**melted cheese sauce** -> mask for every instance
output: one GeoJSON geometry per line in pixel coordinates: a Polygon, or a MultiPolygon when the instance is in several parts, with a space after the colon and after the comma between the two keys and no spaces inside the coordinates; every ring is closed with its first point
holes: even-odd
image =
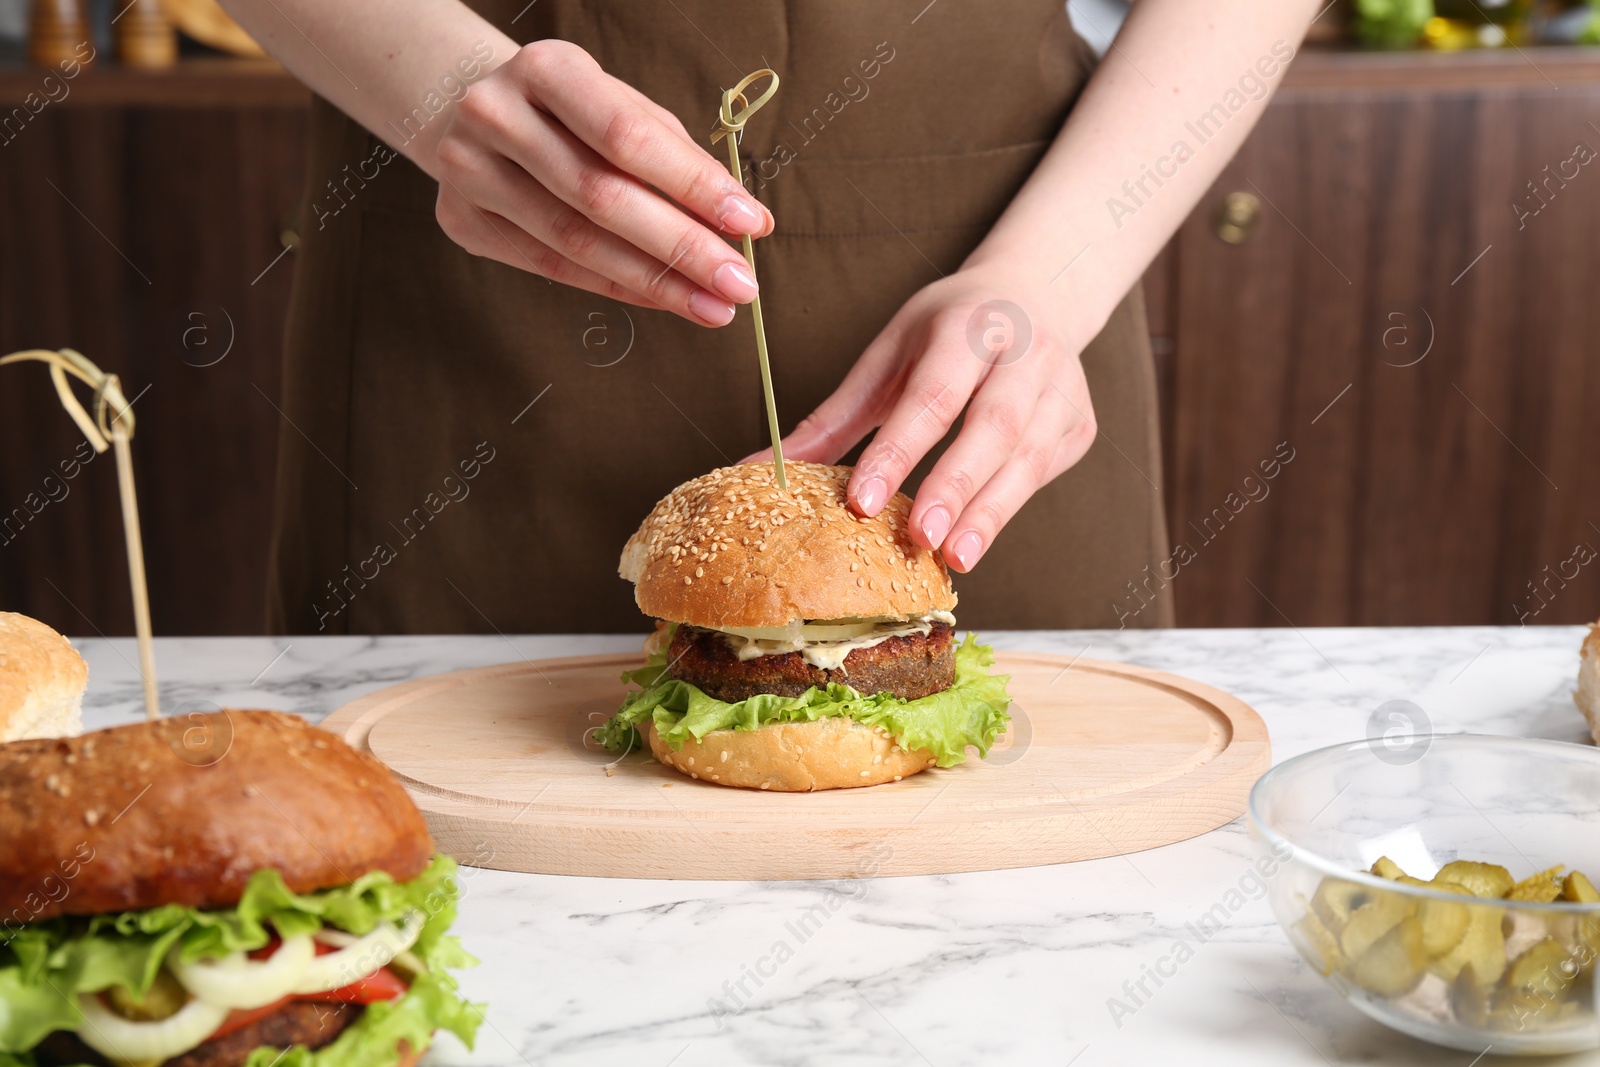
{"type": "Polygon", "coordinates": [[[954,625],[954,615],[946,611],[936,611],[922,617],[904,620],[861,620],[854,622],[802,623],[787,628],[777,637],[771,630],[722,633],[740,660],[747,661],[762,656],[798,652],[809,665],[826,670],[842,670],[845,658],[853,651],[873,647],[893,637],[930,633],[935,622],[954,625]],[[842,632],[851,634],[844,637],[837,636],[842,632]]]}

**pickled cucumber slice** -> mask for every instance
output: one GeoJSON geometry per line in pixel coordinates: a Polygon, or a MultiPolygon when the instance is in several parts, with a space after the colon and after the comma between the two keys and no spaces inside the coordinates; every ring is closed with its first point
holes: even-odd
{"type": "Polygon", "coordinates": [[[1579,963],[1565,947],[1553,938],[1546,938],[1521,954],[1511,964],[1505,976],[1505,985],[1512,993],[1549,1000],[1561,999],[1579,972],[1579,963]]]}
{"type": "Polygon", "coordinates": [[[1499,865],[1462,860],[1457,860],[1445,865],[1436,873],[1434,881],[1449,881],[1464,886],[1474,895],[1481,898],[1502,898],[1512,889],[1514,882],[1508,870],[1499,865]]]}
{"type": "Polygon", "coordinates": [[[1407,877],[1404,871],[1393,861],[1386,856],[1380,856],[1372,865],[1370,873],[1391,880],[1402,880],[1407,877]]]}
{"type": "Polygon", "coordinates": [[[1589,879],[1579,871],[1571,871],[1565,877],[1562,888],[1561,898],[1568,901],[1583,903],[1600,903],[1600,893],[1589,879]]]}
{"type": "MultiPolygon", "coordinates": [[[[1424,973],[1426,961],[1421,925],[1414,916],[1405,916],[1383,934],[1356,961],[1350,973],[1352,980],[1369,991],[1384,996],[1400,996],[1415,987],[1424,973]]],[[[1358,920],[1352,917],[1352,925],[1358,920]]]]}
{"type": "Polygon", "coordinates": [[[125,987],[119,985],[111,987],[107,992],[107,998],[113,1011],[127,1019],[144,1022],[156,1022],[169,1018],[182,1009],[189,999],[189,994],[170,972],[163,968],[157,972],[156,978],[143,998],[137,997],[125,987]]]}
{"type": "Polygon", "coordinates": [[[1399,923],[1414,916],[1417,905],[1409,898],[1397,892],[1373,891],[1371,899],[1353,912],[1340,934],[1340,947],[1348,958],[1359,961],[1365,953],[1399,923]]]}
{"type": "Polygon", "coordinates": [[[1328,930],[1337,935],[1341,933],[1351,914],[1370,899],[1372,893],[1366,887],[1333,878],[1327,878],[1320,883],[1311,902],[1312,909],[1328,930]]]}
{"type": "Polygon", "coordinates": [[[1308,910],[1296,927],[1312,956],[1312,961],[1322,975],[1326,977],[1335,971],[1342,970],[1349,964],[1341,949],[1337,938],[1324,924],[1314,911],[1308,910]]]}
{"type": "Polygon", "coordinates": [[[1484,1026],[1490,1014],[1491,1004],[1490,1000],[1491,990],[1478,978],[1475,968],[1470,964],[1463,965],[1451,987],[1450,1003],[1457,1019],[1466,1025],[1475,1028],[1484,1026]]]}
{"type": "Polygon", "coordinates": [[[1570,1010],[1576,1006],[1547,997],[1517,992],[1508,992],[1499,998],[1490,1015],[1488,1027],[1496,1030],[1517,1032],[1560,1025],[1571,1020],[1570,1010]]]}
{"type": "Polygon", "coordinates": [[[1512,886],[1505,899],[1547,903],[1556,900],[1563,893],[1564,883],[1559,873],[1564,867],[1559,865],[1534,874],[1512,886]]]}
{"type": "MultiPolygon", "coordinates": [[[[1457,946],[1464,937],[1471,918],[1469,906],[1463,903],[1430,899],[1418,901],[1417,918],[1422,927],[1424,950],[1430,958],[1442,956],[1457,946]]],[[[1466,889],[1453,883],[1417,883],[1435,889],[1470,896],[1466,889]]]]}
{"type": "Polygon", "coordinates": [[[1479,981],[1487,985],[1497,983],[1507,968],[1504,936],[1502,930],[1503,909],[1478,905],[1466,905],[1470,914],[1469,922],[1463,937],[1450,951],[1430,962],[1428,969],[1448,981],[1455,981],[1463,967],[1471,964],[1479,981]]]}

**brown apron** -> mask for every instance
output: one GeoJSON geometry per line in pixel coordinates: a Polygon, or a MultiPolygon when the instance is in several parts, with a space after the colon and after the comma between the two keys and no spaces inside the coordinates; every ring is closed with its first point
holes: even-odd
{"type": "MultiPolygon", "coordinates": [[[[610,301],[462,252],[434,222],[435,183],[320,99],[314,106],[308,194],[288,329],[269,626],[283,633],[616,632],[642,628],[629,585],[615,575],[620,547],[653,503],[680,482],[765,445],[765,424],[748,310],[720,331],[610,301]]],[[[722,88],[763,65],[779,71],[783,87],[751,124],[742,145],[748,182],[778,220],[756,249],[780,415],[787,429],[820,403],[907,297],[962,263],[1030,173],[1066,117],[1095,61],[1055,0],[949,0],[863,3],[846,0],[481,0],[477,7],[519,41],[558,37],[585,47],[607,70],[673,111],[693,134],[709,133],[722,88]]],[[[1165,557],[1153,372],[1141,293],[1133,290],[1083,357],[1103,435],[1079,465],[1035,495],[971,575],[957,577],[961,623],[982,629],[1112,627],[1150,594],[1146,567],[1165,557]]],[[[1171,602],[1163,592],[1127,626],[1171,625],[1171,602]]]]}

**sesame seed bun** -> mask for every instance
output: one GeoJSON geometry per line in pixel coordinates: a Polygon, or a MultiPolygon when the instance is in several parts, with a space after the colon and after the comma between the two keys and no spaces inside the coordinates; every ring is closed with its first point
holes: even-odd
{"type": "Polygon", "coordinates": [[[785,626],[798,621],[882,617],[905,618],[954,609],[957,600],[940,554],[913,544],[908,532],[909,498],[897,493],[874,518],[858,517],[847,505],[845,490],[852,468],[789,461],[786,465],[787,490],[778,490],[772,463],[722,467],[681,485],[656,505],[624,548],[618,573],[635,584],[636,601],[642,611],[655,618],[715,629],[785,626]]]}
{"type": "Polygon", "coordinates": [[[67,639],[45,624],[21,614],[0,611],[0,742],[29,738],[69,736],[82,732],[81,704],[88,677],[87,665],[67,639]]]}
{"type": "Polygon", "coordinates": [[[927,769],[935,761],[932,752],[902,750],[885,731],[840,716],[807,722],[770,724],[753,731],[719,730],[708,733],[700,741],[688,740],[676,751],[660,739],[653,721],[645,724],[647,742],[658,761],[696,779],[719,785],[783,792],[800,792],[876,785],[900,780],[927,769]]]}

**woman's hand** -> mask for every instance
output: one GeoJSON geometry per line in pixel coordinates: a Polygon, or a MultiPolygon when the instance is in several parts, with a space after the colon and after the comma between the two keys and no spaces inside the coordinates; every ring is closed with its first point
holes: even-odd
{"type": "Polygon", "coordinates": [[[992,266],[969,266],[917,292],[872,342],[838,388],[784,440],[784,457],[833,464],[873,429],[881,427],[858,461],[847,490],[857,513],[874,516],[965,410],[961,431],[921,485],[909,517],[912,539],[929,548],[941,548],[946,561],[959,572],[971,571],[1003,527],[1036,490],[1075,464],[1093,443],[1097,426],[1079,358],[1081,347],[1056,310],[1063,294],[1038,293],[1032,282],[1005,275],[992,266]]]}
{"type": "Polygon", "coordinates": [[[758,292],[755,277],[724,235],[769,234],[773,217],[664,108],[605,72],[583,48],[557,39],[528,44],[478,82],[451,112],[430,168],[441,184],[435,213],[444,232],[468,251],[621,301],[671,311],[702,325],[723,326],[733,319],[735,303],[748,303],[758,292]]]}

